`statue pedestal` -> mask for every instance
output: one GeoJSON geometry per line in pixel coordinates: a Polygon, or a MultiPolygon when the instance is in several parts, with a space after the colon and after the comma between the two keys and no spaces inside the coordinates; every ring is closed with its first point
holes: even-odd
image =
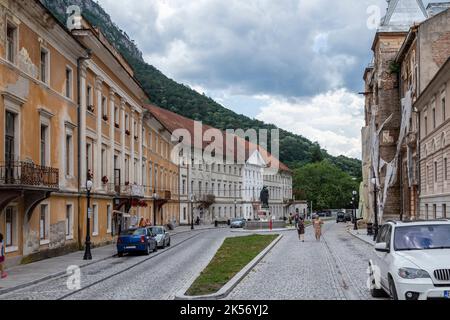
{"type": "Polygon", "coordinates": [[[262,222],[268,222],[270,217],[270,212],[269,208],[261,208],[258,212],[258,216],[262,222]]]}

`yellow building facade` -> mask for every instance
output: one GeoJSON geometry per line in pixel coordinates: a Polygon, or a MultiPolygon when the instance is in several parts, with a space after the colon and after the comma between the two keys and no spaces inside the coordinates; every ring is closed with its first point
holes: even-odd
{"type": "Polygon", "coordinates": [[[144,108],[148,98],[134,77],[132,69],[98,31],[83,21],[81,26],[70,32],[62,25],[37,1],[0,0],[0,232],[4,235],[8,265],[32,261],[76,250],[83,246],[86,235],[87,211],[87,179],[93,182],[90,201],[90,220],[91,240],[94,246],[110,243],[121,229],[136,225],[142,217],[156,224],[179,223],[178,166],[169,160],[172,149],[171,133],[144,108]]]}

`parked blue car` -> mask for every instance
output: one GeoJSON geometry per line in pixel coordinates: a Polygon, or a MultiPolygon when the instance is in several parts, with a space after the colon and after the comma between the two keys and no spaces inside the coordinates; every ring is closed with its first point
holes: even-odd
{"type": "Polygon", "coordinates": [[[133,228],[126,230],[122,231],[118,239],[117,244],[118,256],[121,257],[126,253],[131,253],[140,252],[148,255],[152,252],[156,252],[158,250],[157,245],[157,241],[155,240],[155,236],[152,232],[151,228],[133,228]]]}

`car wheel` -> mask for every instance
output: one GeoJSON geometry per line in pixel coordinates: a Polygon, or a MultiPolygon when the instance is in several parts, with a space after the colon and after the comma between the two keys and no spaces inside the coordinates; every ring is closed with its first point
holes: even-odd
{"type": "Polygon", "coordinates": [[[394,300],[398,300],[398,297],[394,281],[393,281],[392,277],[389,277],[389,286],[391,298],[394,300]]]}
{"type": "Polygon", "coordinates": [[[171,240],[169,238],[169,241],[167,245],[169,248],[171,245],[171,240]]]}
{"type": "Polygon", "coordinates": [[[154,250],[155,254],[158,250],[158,247],[156,242],[154,250]]]}
{"type": "Polygon", "coordinates": [[[120,258],[124,256],[124,253],[122,252],[118,252],[118,257],[120,257],[120,258]]]}
{"type": "Polygon", "coordinates": [[[150,246],[150,244],[147,244],[145,252],[146,255],[150,255],[151,251],[150,246]]]}

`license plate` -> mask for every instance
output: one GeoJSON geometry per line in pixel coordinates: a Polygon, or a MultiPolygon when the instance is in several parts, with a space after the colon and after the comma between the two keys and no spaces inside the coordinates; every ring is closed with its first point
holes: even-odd
{"type": "Polygon", "coordinates": [[[136,249],[136,246],[127,246],[126,249],[136,249]]]}
{"type": "Polygon", "coordinates": [[[449,299],[450,299],[450,291],[444,291],[444,298],[449,299]]]}

